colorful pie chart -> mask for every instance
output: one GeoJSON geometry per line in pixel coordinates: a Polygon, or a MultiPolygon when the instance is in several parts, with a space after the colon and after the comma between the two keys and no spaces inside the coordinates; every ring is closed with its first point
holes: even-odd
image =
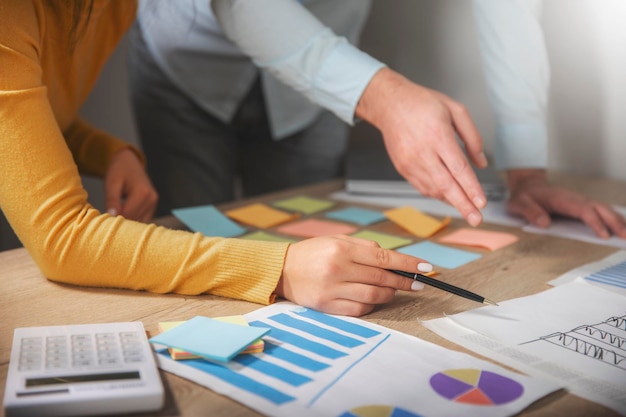
{"type": "Polygon", "coordinates": [[[438,373],[431,377],[430,382],[432,388],[441,396],[455,402],[475,405],[486,406],[501,405],[515,400],[523,394],[524,390],[523,386],[519,383],[507,377],[492,372],[476,369],[454,369],[438,373]]]}
{"type": "Polygon", "coordinates": [[[368,405],[355,408],[340,415],[340,417],[421,417],[421,416],[411,412],[399,408],[386,405],[368,405]]]}

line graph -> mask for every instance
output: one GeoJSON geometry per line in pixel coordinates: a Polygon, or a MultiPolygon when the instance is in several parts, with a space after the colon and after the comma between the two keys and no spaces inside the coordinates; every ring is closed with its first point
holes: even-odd
{"type": "Polygon", "coordinates": [[[620,369],[626,370],[626,315],[622,316],[613,316],[601,322],[593,324],[584,324],[576,327],[566,332],[555,332],[550,334],[528,342],[520,343],[521,345],[539,342],[547,342],[605,363],[620,369]]]}

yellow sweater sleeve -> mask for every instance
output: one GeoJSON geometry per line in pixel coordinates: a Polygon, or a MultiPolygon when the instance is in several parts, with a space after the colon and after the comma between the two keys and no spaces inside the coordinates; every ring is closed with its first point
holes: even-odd
{"type": "Polygon", "coordinates": [[[63,133],[65,139],[77,165],[80,173],[102,177],[104,176],[114,154],[123,149],[131,149],[145,165],[145,158],[142,152],[137,148],[123,141],[112,136],[106,132],[96,128],[87,123],[82,118],[77,118],[63,133]]]}
{"type": "MultiPolygon", "coordinates": [[[[80,285],[124,288],[162,293],[200,294],[207,293],[265,304],[272,302],[274,291],[281,273],[288,244],[216,238],[139,223],[100,213],[88,204],[86,191],[82,187],[77,167],[63,135],[59,119],[76,120],[67,116],[71,106],[64,108],[50,100],[50,87],[44,81],[51,71],[45,64],[52,61],[58,66],[63,64],[63,53],[46,44],[46,39],[59,39],[59,33],[49,33],[55,27],[51,15],[47,16],[46,6],[35,0],[4,0],[0,5],[0,206],[18,236],[44,274],[51,280],[80,285]]],[[[83,35],[94,44],[83,44],[84,50],[109,52],[97,42],[98,37],[121,37],[120,33],[95,26],[94,30],[83,35]]],[[[111,9],[128,7],[133,1],[114,1],[99,11],[98,20],[105,19],[108,13],[122,13],[111,9]]],[[[133,19],[131,15],[124,25],[115,30],[123,32],[133,19]]],[[[74,89],[80,91],[82,77],[76,77],[74,89]]],[[[88,61],[77,60],[83,71],[88,61]]]]}

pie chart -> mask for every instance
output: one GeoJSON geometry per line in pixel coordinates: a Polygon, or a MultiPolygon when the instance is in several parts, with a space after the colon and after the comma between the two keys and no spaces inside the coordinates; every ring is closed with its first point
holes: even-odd
{"type": "Polygon", "coordinates": [[[368,406],[357,407],[340,415],[340,417],[421,417],[421,416],[403,409],[386,405],[366,405],[368,406]]]}
{"type": "Polygon", "coordinates": [[[491,406],[504,404],[515,400],[523,394],[524,390],[523,386],[519,383],[507,377],[492,372],[476,369],[452,369],[433,375],[430,380],[431,387],[441,396],[455,402],[483,406],[491,406]]]}

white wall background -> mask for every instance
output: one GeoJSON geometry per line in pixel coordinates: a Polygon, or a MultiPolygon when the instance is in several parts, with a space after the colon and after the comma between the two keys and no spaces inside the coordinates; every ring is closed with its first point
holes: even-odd
{"type": "MultiPolygon", "coordinates": [[[[626,0],[545,0],[544,25],[552,68],[552,81],[550,99],[550,121],[551,141],[549,151],[550,169],[626,180],[626,23],[626,0]]],[[[362,48],[413,80],[441,91],[464,103],[468,107],[488,146],[493,144],[493,122],[487,100],[475,34],[470,0],[374,0],[371,15],[362,38],[362,48]]],[[[83,115],[96,124],[136,144],[136,136],[127,96],[125,65],[125,44],[122,44],[107,66],[95,90],[83,109],[83,115]]],[[[87,179],[87,186],[94,204],[101,206],[101,183],[87,179]]]]}

